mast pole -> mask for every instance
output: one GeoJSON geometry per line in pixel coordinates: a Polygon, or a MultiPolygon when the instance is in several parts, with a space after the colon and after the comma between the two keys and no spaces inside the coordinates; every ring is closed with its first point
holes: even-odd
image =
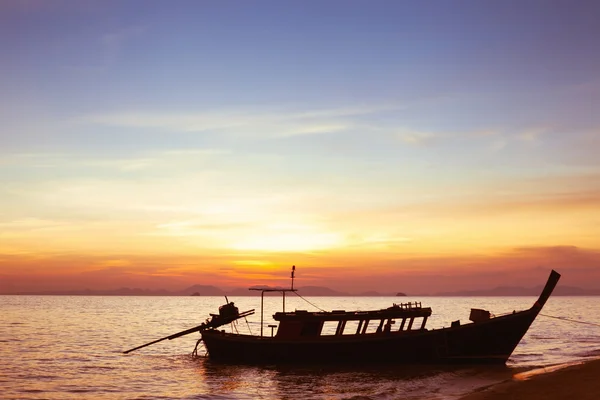
{"type": "Polygon", "coordinates": [[[261,291],[261,338],[263,335],[263,324],[264,306],[264,291],[265,290],[261,291]]]}
{"type": "Polygon", "coordinates": [[[295,265],[292,266],[291,277],[291,289],[293,292],[294,288],[294,284],[295,270],[295,265]]]}

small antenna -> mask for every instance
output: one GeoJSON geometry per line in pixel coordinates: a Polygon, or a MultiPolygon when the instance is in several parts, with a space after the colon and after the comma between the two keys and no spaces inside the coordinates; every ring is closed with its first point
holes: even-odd
{"type": "Polygon", "coordinates": [[[291,290],[294,290],[294,286],[295,270],[295,265],[292,266],[291,277],[292,281],[291,286],[291,290]]]}

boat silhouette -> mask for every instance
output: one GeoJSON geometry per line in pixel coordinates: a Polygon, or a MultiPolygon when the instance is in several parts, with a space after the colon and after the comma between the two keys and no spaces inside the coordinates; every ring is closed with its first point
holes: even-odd
{"type": "Polygon", "coordinates": [[[207,354],[212,360],[233,363],[257,364],[290,363],[390,363],[398,364],[417,363],[446,364],[504,364],[510,356],[548,300],[560,278],[560,274],[553,269],[537,301],[528,309],[494,317],[489,311],[477,308],[471,309],[470,322],[463,324],[455,320],[449,327],[428,330],[425,323],[433,311],[419,302],[400,303],[384,309],[365,311],[352,311],[338,310],[311,312],[303,310],[285,311],[285,294],[298,291],[293,286],[295,266],[292,271],[292,284],[290,288],[249,288],[261,292],[261,330],[259,335],[224,332],[219,327],[253,314],[254,309],[240,313],[234,303],[229,301],[201,325],[132,349],[125,353],[168,339],[172,339],[195,332],[200,332],[207,354]],[[273,318],[276,323],[268,325],[270,332],[264,333],[264,294],[270,292],[281,292],[283,300],[283,311],[274,313],[273,318]],[[336,326],[335,332],[323,330],[325,322],[336,326]]]}

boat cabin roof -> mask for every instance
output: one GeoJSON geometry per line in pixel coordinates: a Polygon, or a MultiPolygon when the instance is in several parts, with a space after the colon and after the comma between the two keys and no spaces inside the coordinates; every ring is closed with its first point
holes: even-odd
{"type": "Polygon", "coordinates": [[[277,321],[300,321],[304,322],[313,321],[339,321],[344,320],[348,321],[357,320],[376,320],[392,318],[402,318],[425,317],[429,317],[433,311],[428,307],[425,308],[421,307],[421,303],[415,302],[411,303],[395,304],[391,307],[384,309],[368,311],[355,311],[335,310],[328,312],[309,312],[305,310],[297,310],[293,312],[278,312],[273,315],[273,319],[277,321]]]}
{"type": "Polygon", "coordinates": [[[248,289],[252,291],[269,292],[283,292],[281,293],[290,292],[296,292],[297,290],[298,289],[275,287],[260,286],[258,287],[251,287],[248,289]]]}

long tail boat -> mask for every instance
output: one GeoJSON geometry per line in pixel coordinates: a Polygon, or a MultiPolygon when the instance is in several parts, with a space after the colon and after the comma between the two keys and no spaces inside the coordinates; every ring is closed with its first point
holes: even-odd
{"type": "Polygon", "coordinates": [[[499,316],[492,316],[490,312],[480,309],[471,309],[470,322],[465,324],[455,321],[449,327],[429,330],[425,326],[433,310],[418,303],[393,304],[390,308],[370,311],[353,311],[335,310],[328,312],[311,312],[300,310],[285,312],[285,294],[296,291],[293,287],[294,270],[292,270],[292,288],[250,288],[261,292],[261,336],[226,332],[217,328],[239,318],[252,314],[254,310],[239,313],[233,303],[225,304],[223,314],[212,314],[212,319],[199,326],[171,336],[177,337],[196,331],[200,332],[209,357],[213,360],[235,363],[265,364],[270,363],[393,363],[397,364],[418,363],[445,364],[504,364],[510,356],[551,295],[560,277],[559,273],[552,271],[542,292],[531,308],[499,316]],[[284,311],[275,313],[272,318],[279,323],[271,326],[271,335],[263,335],[263,301],[265,292],[281,292],[283,296],[284,311]],[[335,332],[322,329],[326,323],[335,325],[335,332]]]}

